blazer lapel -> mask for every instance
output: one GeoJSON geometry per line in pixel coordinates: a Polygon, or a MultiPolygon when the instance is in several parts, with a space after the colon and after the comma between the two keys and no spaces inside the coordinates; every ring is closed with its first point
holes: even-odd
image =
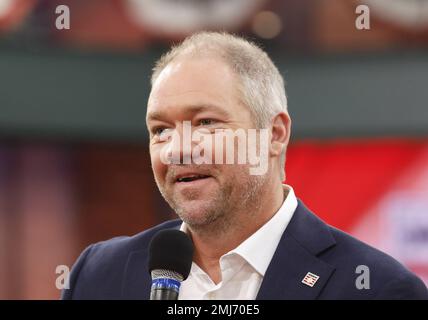
{"type": "Polygon", "coordinates": [[[256,299],[263,300],[269,299],[273,300],[288,299],[303,299],[308,300],[317,298],[323,288],[327,283],[335,268],[321,260],[316,256],[335,245],[335,241],[328,229],[327,225],[315,216],[300,202],[293,216],[282,237],[270,264],[266,272],[260,289],[256,299]],[[302,282],[302,281],[309,272],[319,277],[312,287],[302,282]]]}

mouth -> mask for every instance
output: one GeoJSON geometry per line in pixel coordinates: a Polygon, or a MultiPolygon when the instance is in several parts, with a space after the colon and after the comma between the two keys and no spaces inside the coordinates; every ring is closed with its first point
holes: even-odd
{"type": "Polygon", "coordinates": [[[186,183],[190,183],[196,181],[204,180],[209,178],[212,177],[208,175],[196,174],[189,174],[180,176],[176,179],[176,183],[181,183],[185,184],[186,183]]]}

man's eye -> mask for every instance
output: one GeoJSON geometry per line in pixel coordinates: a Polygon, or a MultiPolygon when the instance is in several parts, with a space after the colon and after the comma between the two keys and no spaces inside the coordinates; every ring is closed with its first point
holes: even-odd
{"type": "Polygon", "coordinates": [[[164,127],[157,127],[152,130],[153,134],[159,136],[164,132],[166,128],[164,127]]]}
{"type": "Polygon", "coordinates": [[[214,123],[215,121],[211,119],[201,119],[199,122],[200,125],[210,125],[214,123]]]}

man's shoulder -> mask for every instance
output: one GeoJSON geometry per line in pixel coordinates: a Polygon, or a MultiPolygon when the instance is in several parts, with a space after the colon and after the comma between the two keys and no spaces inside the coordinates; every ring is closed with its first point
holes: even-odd
{"type": "Polygon", "coordinates": [[[92,256],[97,253],[106,258],[113,256],[122,255],[128,255],[130,252],[135,251],[148,250],[148,246],[152,238],[158,231],[166,229],[170,229],[179,228],[181,221],[177,219],[175,220],[170,220],[157,225],[132,236],[123,236],[115,237],[111,239],[102,241],[91,245],[91,254],[92,256]]]}
{"type": "Polygon", "coordinates": [[[398,298],[409,299],[428,298],[428,293],[425,285],[416,275],[391,256],[326,223],[309,210],[300,200],[299,205],[290,224],[290,232],[297,242],[323,262],[327,264],[334,270],[327,284],[320,297],[326,299],[371,299],[376,298],[391,299],[398,298]]]}
{"type": "Polygon", "coordinates": [[[69,282],[70,286],[70,290],[64,290],[62,294],[62,299],[121,299],[121,288],[123,279],[127,266],[130,257],[133,252],[141,252],[148,251],[150,241],[155,234],[160,230],[180,227],[181,220],[172,220],[160,224],[144,231],[133,236],[123,236],[114,238],[89,245],[79,256],[72,269],[69,282]]]}
{"type": "Polygon", "coordinates": [[[427,289],[423,282],[412,272],[390,255],[363,242],[354,237],[349,234],[331,226],[328,226],[336,242],[333,250],[328,251],[321,255],[322,259],[327,262],[335,265],[336,269],[332,280],[336,279],[336,283],[346,284],[354,288],[365,297],[371,296],[372,298],[385,299],[407,299],[428,298],[428,294],[427,289]],[[367,295],[367,289],[372,293],[367,295]]]}
{"type": "Polygon", "coordinates": [[[329,228],[336,242],[336,244],[331,252],[327,252],[322,256],[326,259],[331,259],[343,264],[369,265],[374,266],[373,271],[382,269],[382,274],[386,276],[390,275],[394,275],[396,276],[401,273],[407,273],[410,271],[394,258],[381,250],[377,249],[366,243],[343,231],[329,225],[329,228]]]}

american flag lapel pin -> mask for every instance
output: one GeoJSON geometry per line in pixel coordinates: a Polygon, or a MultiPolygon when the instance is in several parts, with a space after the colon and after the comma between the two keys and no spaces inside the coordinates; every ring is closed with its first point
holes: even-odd
{"type": "Polygon", "coordinates": [[[304,278],[303,277],[302,283],[311,287],[313,287],[319,278],[319,276],[310,272],[308,272],[304,278]]]}

